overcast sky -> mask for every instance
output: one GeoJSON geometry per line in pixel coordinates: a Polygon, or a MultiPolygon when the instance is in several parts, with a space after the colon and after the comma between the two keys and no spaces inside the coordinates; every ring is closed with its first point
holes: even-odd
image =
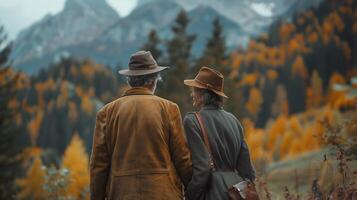
{"type": "MultiPolygon", "coordinates": [[[[0,24],[4,25],[10,39],[14,39],[19,31],[24,28],[30,26],[34,22],[39,20],[43,17],[48,13],[55,14],[62,10],[65,2],[65,0],[0,0],[0,24]]],[[[137,0],[105,0],[122,16],[129,14],[136,4],[137,0]]]]}

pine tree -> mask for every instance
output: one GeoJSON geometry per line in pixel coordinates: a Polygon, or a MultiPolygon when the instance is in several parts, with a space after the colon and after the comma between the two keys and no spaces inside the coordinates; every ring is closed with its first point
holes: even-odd
{"type": "Polygon", "coordinates": [[[170,78],[165,81],[165,84],[162,89],[159,90],[162,96],[166,97],[171,100],[178,103],[178,104],[182,110],[186,111],[188,110],[188,106],[187,102],[191,102],[187,99],[189,98],[188,87],[184,86],[183,81],[187,76],[189,69],[191,65],[191,48],[196,36],[191,34],[187,34],[187,29],[189,22],[188,16],[184,10],[181,10],[178,14],[174,23],[171,29],[173,33],[173,38],[166,43],[167,47],[168,55],[168,62],[171,67],[168,71],[166,76],[170,78]]]}
{"type": "Polygon", "coordinates": [[[167,42],[167,46],[169,57],[169,61],[173,61],[173,63],[178,64],[180,64],[176,67],[176,70],[187,70],[188,64],[190,57],[190,53],[192,45],[196,37],[197,36],[193,35],[187,33],[187,29],[189,22],[189,20],[187,14],[184,10],[181,10],[178,14],[175,21],[173,26],[171,28],[172,33],[173,31],[174,36],[172,39],[167,42]]]}
{"type": "Polygon", "coordinates": [[[4,47],[0,51],[0,199],[12,199],[15,192],[15,185],[14,180],[18,174],[20,165],[19,154],[21,150],[19,143],[19,139],[20,133],[18,127],[15,122],[15,118],[18,113],[17,108],[13,108],[8,105],[14,98],[16,90],[16,86],[18,79],[18,75],[12,71],[12,69],[7,65],[8,61],[8,57],[11,51],[10,45],[5,44],[6,39],[6,35],[4,32],[4,28],[0,26],[0,47],[4,47]]]}
{"type": "Polygon", "coordinates": [[[64,154],[62,166],[68,169],[70,178],[70,183],[68,187],[68,191],[69,195],[73,196],[77,199],[87,199],[88,197],[87,189],[89,182],[88,156],[85,149],[83,142],[76,133],[72,138],[72,139],[64,154]]]}
{"type": "Polygon", "coordinates": [[[197,72],[199,68],[203,66],[207,66],[215,68],[221,72],[226,77],[228,74],[227,66],[225,66],[225,60],[227,59],[225,38],[223,35],[223,28],[220,22],[218,17],[216,18],[215,18],[212,24],[213,25],[211,37],[208,40],[204,51],[202,56],[198,61],[194,70],[194,72],[197,72]]]}
{"type": "Polygon", "coordinates": [[[158,35],[156,31],[155,30],[151,30],[148,35],[148,41],[140,48],[143,50],[150,51],[155,59],[158,61],[159,61],[162,55],[162,51],[160,50],[158,46],[160,45],[161,41],[161,40],[158,35]]]}

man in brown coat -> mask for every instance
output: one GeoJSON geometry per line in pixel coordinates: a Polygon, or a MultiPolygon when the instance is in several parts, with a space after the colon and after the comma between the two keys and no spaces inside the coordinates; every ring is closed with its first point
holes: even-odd
{"type": "Polygon", "coordinates": [[[158,199],[165,199],[170,200],[183,199],[182,185],[187,185],[192,175],[192,164],[191,157],[184,134],[180,112],[177,104],[154,95],[157,82],[160,77],[158,73],[168,67],[159,67],[149,51],[139,51],[131,56],[128,70],[119,70],[120,74],[127,76],[130,88],[118,99],[104,106],[97,114],[90,165],[90,192],[92,200],[105,200],[130,199],[134,200],[147,199],[153,200],[158,199]]]}

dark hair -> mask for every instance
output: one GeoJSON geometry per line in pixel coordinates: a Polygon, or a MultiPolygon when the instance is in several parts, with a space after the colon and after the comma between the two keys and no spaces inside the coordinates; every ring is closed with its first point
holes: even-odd
{"type": "Polygon", "coordinates": [[[197,88],[200,93],[201,93],[202,97],[202,104],[205,105],[212,105],[219,106],[219,107],[223,106],[223,97],[218,95],[210,90],[206,89],[201,89],[197,88]]]}
{"type": "Polygon", "coordinates": [[[137,76],[128,76],[127,79],[127,83],[132,87],[139,87],[151,84],[156,80],[161,78],[160,77],[159,73],[154,73],[152,74],[143,75],[137,76]]]}

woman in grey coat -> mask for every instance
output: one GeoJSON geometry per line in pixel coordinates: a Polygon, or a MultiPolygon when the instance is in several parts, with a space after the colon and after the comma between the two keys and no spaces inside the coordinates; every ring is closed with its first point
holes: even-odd
{"type": "Polygon", "coordinates": [[[187,113],[184,119],[184,126],[189,146],[192,153],[193,171],[193,176],[186,189],[186,195],[189,200],[203,199],[210,200],[223,200],[228,199],[228,188],[244,179],[255,180],[255,173],[250,159],[248,147],[244,140],[243,129],[241,124],[234,115],[226,111],[222,108],[223,102],[223,98],[227,98],[223,91],[223,75],[219,72],[213,69],[206,67],[202,67],[194,80],[185,80],[184,83],[192,88],[191,94],[193,101],[193,106],[199,108],[199,113],[206,129],[211,150],[215,169],[210,169],[210,162],[208,150],[205,145],[204,140],[198,119],[193,112],[187,113]]]}

